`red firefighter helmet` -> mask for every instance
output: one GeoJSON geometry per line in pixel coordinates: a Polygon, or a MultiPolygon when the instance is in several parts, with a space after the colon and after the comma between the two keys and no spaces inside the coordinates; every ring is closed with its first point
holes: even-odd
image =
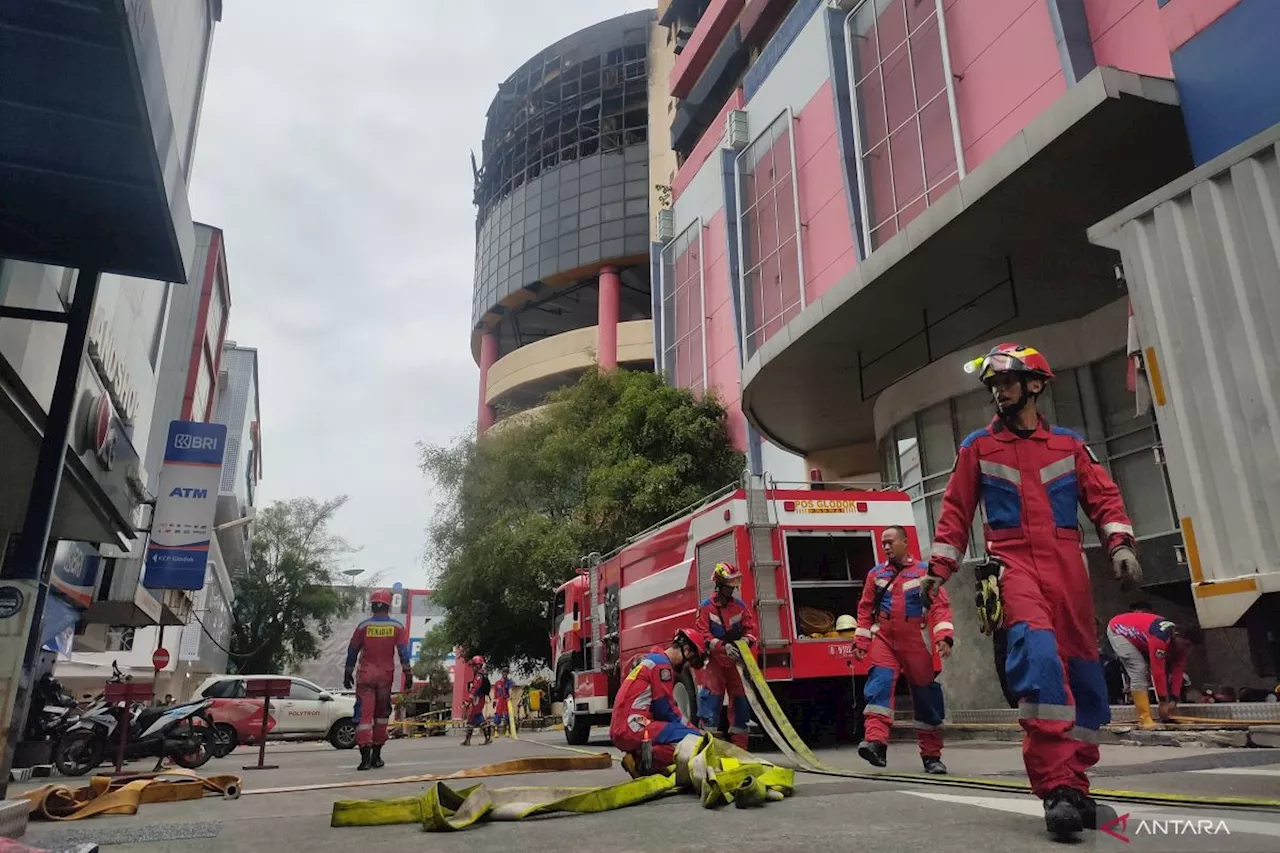
{"type": "Polygon", "coordinates": [[[483,656],[477,655],[471,658],[470,663],[473,668],[481,668],[485,666],[485,660],[483,656]]]}
{"type": "Polygon", "coordinates": [[[742,575],[733,564],[726,562],[718,562],[713,569],[712,576],[713,583],[716,587],[727,586],[737,588],[741,585],[742,575]]]}
{"type": "Polygon", "coordinates": [[[977,373],[982,384],[989,384],[997,373],[1010,372],[1048,381],[1054,380],[1054,375],[1046,358],[1038,350],[1015,343],[1002,343],[993,348],[984,356],[965,363],[966,373],[977,373]]]}
{"type": "Polygon", "coordinates": [[[390,607],[392,603],[392,593],[386,589],[378,589],[373,592],[370,597],[370,606],[383,605],[390,607]]]}
{"type": "Polygon", "coordinates": [[[673,642],[681,649],[691,666],[695,668],[701,668],[706,662],[709,652],[707,639],[701,632],[691,628],[689,629],[681,629],[676,632],[673,642]]]}

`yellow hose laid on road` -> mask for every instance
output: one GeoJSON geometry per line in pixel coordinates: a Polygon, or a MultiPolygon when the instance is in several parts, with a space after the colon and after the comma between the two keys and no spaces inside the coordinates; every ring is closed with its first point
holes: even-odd
{"type": "Polygon", "coordinates": [[[334,803],[330,825],[338,827],[420,823],[425,831],[460,831],[488,821],[512,821],[549,813],[592,814],[633,806],[686,790],[698,795],[704,807],[715,808],[729,804],[742,808],[760,806],[771,800],[780,800],[794,792],[794,771],[772,765],[736,747],[709,737],[690,735],[678,746],[676,763],[669,773],[643,776],[616,785],[600,787],[519,787],[490,789],[484,783],[456,790],[439,780],[420,796],[375,800],[347,800],[334,803]]]}
{"type": "Polygon", "coordinates": [[[342,782],[248,790],[244,791],[245,796],[254,795],[305,792],[350,788],[396,785],[509,775],[601,769],[607,769],[612,766],[612,757],[607,753],[587,753],[584,749],[582,757],[544,756],[516,759],[466,769],[447,774],[430,774],[382,779],[361,779],[342,782]]]}
{"type": "MultiPolygon", "coordinates": [[[[834,767],[823,762],[811,751],[795,731],[770,689],[754,657],[754,652],[744,639],[735,643],[741,654],[737,666],[746,688],[745,692],[756,720],[775,744],[802,772],[880,782],[917,784],[969,788],[1010,793],[1031,793],[1030,786],[1024,782],[983,778],[931,775],[919,773],[853,771],[834,767]]],[[[1097,799],[1153,805],[1195,806],[1273,811],[1280,811],[1280,799],[1266,798],[1187,795],[1129,790],[1118,790],[1093,788],[1090,794],[1097,799]]]]}
{"type": "Polygon", "coordinates": [[[79,820],[100,815],[133,815],[144,804],[198,800],[209,794],[217,794],[227,799],[237,799],[241,792],[241,778],[230,775],[204,777],[186,769],[174,769],[161,772],[114,777],[92,776],[88,785],[74,790],[64,785],[48,784],[21,794],[19,798],[29,800],[31,817],[56,821],[79,820]]]}

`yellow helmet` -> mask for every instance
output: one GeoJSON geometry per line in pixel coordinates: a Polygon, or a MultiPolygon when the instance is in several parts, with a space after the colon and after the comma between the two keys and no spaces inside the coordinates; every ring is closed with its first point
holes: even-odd
{"type": "Polygon", "coordinates": [[[835,631],[841,631],[854,630],[856,627],[856,620],[851,614],[843,614],[836,620],[835,627],[835,631]]]}
{"type": "Polygon", "coordinates": [[[720,562],[715,565],[712,574],[713,584],[717,587],[724,586],[728,586],[736,588],[740,586],[742,577],[740,573],[733,564],[725,562],[720,562]]]}

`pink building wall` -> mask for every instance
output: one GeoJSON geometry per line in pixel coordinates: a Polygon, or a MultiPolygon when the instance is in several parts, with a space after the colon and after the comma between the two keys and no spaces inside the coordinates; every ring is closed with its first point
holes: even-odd
{"type": "Polygon", "coordinates": [[[723,135],[727,113],[735,109],[740,109],[744,102],[743,90],[739,86],[732,94],[715,119],[679,168],[673,182],[672,193],[673,200],[677,200],[695,176],[704,166],[713,153],[717,152],[723,140],[723,135]]]}
{"type": "Polygon", "coordinates": [[[1224,14],[1239,4],[1240,0],[1172,0],[1168,4],[1157,9],[1165,34],[1167,48],[1171,52],[1175,50],[1215,22],[1224,14]]]}
{"type": "Polygon", "coordinates": [[[730,291],[728,249],[725,211],[722,207],[705,225],[703,233],[705,309],[704,333],[707,343],[707,386],[716,389],[727,409],[730,434],[738,450],[745,452],[747,444],[746,422],[741,409],[741,380],[736,339],[736,323],[733,300],[730,291]]]}
{"type": "Polygon", "coordinates": [[[843,159],[837,134],[832,85],[828,80],[799,111],[799,120],[794,126],[800,208],[801,238],[806,284],[805,289],[806,301],[811,304],[853,268],[856,262],[856,251],[843,173],[843,159]]]}
{"type": "MultiPolygon", "coordinates": [[[[1151,76],[1172,77],[1173,73],[1170,52],[1160,20],[1161,16],[1156,0],[1084,0],[1097,64],[1151,76]]],[[[1204,0],[1192,0],[1202,5],[1204,0]]]]}

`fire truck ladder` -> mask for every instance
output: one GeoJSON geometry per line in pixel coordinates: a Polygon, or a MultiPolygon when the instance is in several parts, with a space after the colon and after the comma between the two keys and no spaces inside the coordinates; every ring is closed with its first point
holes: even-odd
{"type": "MultiPolygon", "coordinates": [[[[783,627],[783,610],[787,602],[778,596],[779,572],[784,566],[776,556],[782,549],[775,549],[778,526],[776,512],[768,495],[769,482],[768,475],[748,474],[746,478],[747,525],[750,544],[750,566],[754,577],[761,648],[766,652],[771,648],[785,648],[788,644],[783,627]]],[[[790,657],[786,655],[787,667],[791,666],[790,657]]]]}

